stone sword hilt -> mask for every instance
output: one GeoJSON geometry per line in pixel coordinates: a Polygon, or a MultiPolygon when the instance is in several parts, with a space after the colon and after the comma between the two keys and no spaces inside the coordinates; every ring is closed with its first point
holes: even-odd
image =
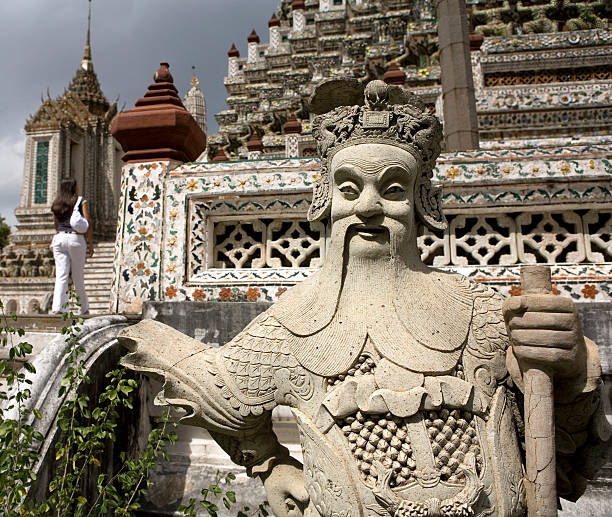
{"type": "MultiPolygon", "coordinates": [[[[528,517],[557,517],[556,470],[553,381],[552,373],[540,365],[531,365],[527,364],[523,373],[525,402],[524,407],[526,458],[526,485],[528,512],[528,517]]],[[[551,271],[548,265],[521,266],[521,295],[552,294],[551,271]]]]}

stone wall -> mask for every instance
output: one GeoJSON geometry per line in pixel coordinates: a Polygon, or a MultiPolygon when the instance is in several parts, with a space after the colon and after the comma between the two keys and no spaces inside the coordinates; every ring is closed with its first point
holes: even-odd
{"type": "MultiPolygon", "coordinates": [[[[315,157],[180,165],[170,162],[151,162],[124,166],[120,217],[111,311],[140,314],[144,301],[240,301],[273,302],[289,287],[315,273],[324,257],[328,229],[323,225],[309,225],[306,220],[313,185],[319,175],[319,161],[315,157]]],[[[520,263],[549,263],[552,268],[554,291],[580,302],[612,303],[611,285],[612,273],[612,221],[610,179],[609,138],[598,142],[442,154],[434,171],[434,181],[443,187],[443,207],[449,219],[448,230],[439,233],[421,231],[418,241],[424,263],[459,272],[500,292],[504,296],[518,293],[520,263]]]]}

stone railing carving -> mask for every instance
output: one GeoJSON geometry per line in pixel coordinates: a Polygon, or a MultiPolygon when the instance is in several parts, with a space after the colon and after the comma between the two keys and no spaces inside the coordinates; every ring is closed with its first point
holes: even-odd
{"type": "Polygon", "coordinates": [[[214,242],[212,266],[218,268],[310,267],[320,267],[325,251],[325,226],[319,222],[310,223],[302,219],[246,219],[214,222],[214,242]]]}
{"type": "MultiPolygon", "coordinates": [[[[538,263],[558,264],[577,263],[612,263],[612,211],[589,210],[585,211],[461,214],[450,215],[447,231],[437,233],[421,228],[417,239],[422,259],[426,264],[436,266],[503,266],[538,263]]],[[[193,280],[206,269],[319,268],[325,253],[326,227],[320,223],[309,223],[303,214],[271,218],[249,217],[211,217],[208,224],[212,226],[212,252],[192,270],[193,280]]],[[[191,259],[203,252],[203,247],[196,244],[199,240],[192,237],[191,259]]],[[[202,225],[194,217],[192,231],[201,232],[202,225]]]]}
{"type": "Polygon", "coordinates": [[[612,262],[612,211],[591,211],[538,212],[481,214],[449,216],[448,230],[437,235],[428,231],[421,234],[418,239],[421,256],[425,263],[436,266],[501,265],[544,263],[553,264],[578,263],[599,263],[612,262]]]}
{"type": "Polygon", "coordinates": [[[270,272],[256,277],[260,280],[266,278],[303,279],[314,269],[320,267],[324,258],[327,229],[323,223],[309,223],[305,217],[310,201],[310,195],[290,194],[281,199],[254,196],[216,200],[192,198],[189,204],[190,213],[188,230],[189,240],[187,272],[187,280],[195,284],[202,284],[228,281],[228,273],[233,281],[253,281],[253,270],[270,272]]]}

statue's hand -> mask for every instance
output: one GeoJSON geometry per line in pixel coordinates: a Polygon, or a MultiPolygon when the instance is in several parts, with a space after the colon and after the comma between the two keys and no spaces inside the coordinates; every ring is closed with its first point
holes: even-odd
{"type": "MultiPolygon", "coordinates": [[[[509,359],[516,360],[522,373],[529,367],[545,368],[557,378],[581,377],[584,373],[585,344],[576,307],[572,300],[550,294],[535,294],[512,297],[505,300],[502,309],[512,345],[509,359]]],[[[513,369],[509,364],[511,375],[513,369]]]]}
{"type": "Polygon", "coordinates": [[[302,517],[305,509],[309,501],[309,496],[305,487],[302,464],[293,458],[288,457],[286,461],[277,464],[269,471],[261,476],[270,506],[272,511],[276,517],[302,517]]]}

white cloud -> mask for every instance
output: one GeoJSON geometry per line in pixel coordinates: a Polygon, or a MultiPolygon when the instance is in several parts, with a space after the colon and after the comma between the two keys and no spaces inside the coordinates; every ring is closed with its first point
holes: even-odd
{"type": "Polygon", "coordinates": [[[4,216],[8,224],[12,226],[16,223],[14,212],[19,203],[23,172],[24,161],[25,135],[9,136],[0,137],[0,215],[4,216]]]}

